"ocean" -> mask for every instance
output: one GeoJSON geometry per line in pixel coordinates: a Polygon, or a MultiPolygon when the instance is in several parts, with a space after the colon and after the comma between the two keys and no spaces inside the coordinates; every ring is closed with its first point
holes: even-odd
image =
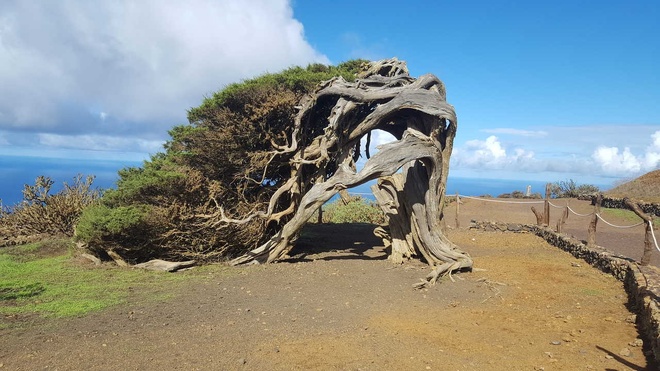
{"type": "Polygon", "coordinates": [[[103,189],[114,188],[118,178],[117,171],[123,168],[141,166],[142,161],[93,160],[40,158],[34,157],[0,156],[0,199],[5,207],[14,205],[22,200],[22,191],[25,184],[33,185],[36,178],[41,175],[50,177],[55,183],[53,187],[54,192],[61,190],[64,182],[72,185],[74,177],[78,174],[86,175],[95,175],[94,187],[103,189]]]}
{"type": "MultiPolygon", "coordinates": [[[[117,179],[117,171],[128,166],[141,166],[143,162],[108,160],[50,159],[44,158],[9,156],[0,156],[0,198],[4,206],[10,206],[22,201],[22,189],[25,184],[33,184],[36,177],[40,175],[48,176],[55,181],[54,191],[61,189],[63,182],[72,183],[74,177],[78,174],[97,176],[93,186],[104,189],[115,188],[117,179]]],[[[458,193],[462,195],[473,196],[490,195],[495,197],[501,194],[517,191],[525,192],[529,185],[533,193],[544,193],[546,182],[540,181],[452,177],[450,174],[447,186],[447,194],[452,195],[458,193]]],[[[369,187],[375,182],[371,182],[349,190],[350,193],[359,194],[369,199],[374,199],[369,187]]]]}
{"type": "MultiPolygon", "coordinates": [[[[458,193],[465,196],[479,196],[488,195],[496,197],[502,194],[518,191],[525,192],[528,186],[531,186],[531,192],[544,194],[546,182],[540,181],[519,180],[499,179],[473,178],[469,178],[453,177],[450,175],[447,182],[446,195],[454,195],[458,193]]],[[[371,185],[375,183],[375,181],[354,188],[349,190],[349,193],[360,195],[368,199],[374,199],[370,189],[371,185]]]]}

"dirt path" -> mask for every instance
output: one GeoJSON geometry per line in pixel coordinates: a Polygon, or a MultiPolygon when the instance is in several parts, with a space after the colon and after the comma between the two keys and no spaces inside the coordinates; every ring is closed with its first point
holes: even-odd
{"type": "Polygon", "coordinates": [[[428,272],[428,268],[418,262],[395,267],[383,258],[387,255],[367,225],[310,225],[287,263],[241,268],[218,267],[178,292],[173,299],[158,303],[135,301],[108,311],[66,321],[46,321],[39,326],[21,330],[6,330],[0,333],[0,363],[3,370],[55,369],[60,370],[328,370],[373,370],[396,369],[419,370],[643,370],[648,366],[641,347],[634,346],[638,335],[620,283],[532,235],[453,230],[449,237],[473,255],[476,267],[485,271],[455,275],[456,282],[444,281],[431,289],[416,291],[410,287],[428,272]]]}

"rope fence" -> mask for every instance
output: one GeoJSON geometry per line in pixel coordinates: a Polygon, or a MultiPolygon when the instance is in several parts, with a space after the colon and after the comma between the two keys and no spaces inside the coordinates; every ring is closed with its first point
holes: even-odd
{"type": "Polygon", "coordinates": [[[572,209],[568,206],[567,205],[568,210],[575,215],[581,217],[585,217],[592,216],[594,212],[586,214],[582,214],[578,213],[572,209]]]}
{"type": "Polygon", "coordinates": [[[658,244],[657,240],[655,236],[652,222],[649,221],[649,227],[653,240],[654,244],[656,249],[660,252],[660,248],[658,245],[658,244]]]}
{"type": "MultiPolygon", "coordinates": [[[[622,226],[616,225],[606,220],[599,214],[594,214],[594,212],[589,213],[585,214],[578,213],[568,206],[561,206],[555,205],[551,202],[549,202],[550,206],[561,209],[567,208],[571,213],[577,216],[582,217],[587,217],[595,215],[602,221],[608,225],[615,228],[631,228],[639,226],[645,224],[645,222],[641,222],[633,225],[622,226]]],[[[500,203],[517,204],[542,204],[546,201],[514,201],[498,200],[462,195],[457,195],[461,198],[478,200],[488,202],[500,203]]]]}
{"type": "Polygon", "coordinates": [[[555,205],[550,200],[550,195],[549,186],[546,186],[546,199],[535,201],[522,201],[500,200],[456,194],[456,226],[459,227],[459,208],[461,198],[495,203],[520,205],[523,204],[544,204],[544,210],[542,213],[533,207],[531,209],[534,213],[537,219],[537,224],[549,226],[550,216],[550,207],[565,210],[557,222],[557,232],[560,233],[570,212],[579,217],[591,217],[588,233],[589,237],[587,241],[587,245],[594,246],[597,221],[599,220],[611,227],[622,229],[628,229],[637,227],[646,224],[646,233],[644,251],[640,265],[648,265],[650,261],[650,254],[653,246],[660,253],[660,247],[654,232],[653,218],[641,211],[639,205],[628,200],[624,200],[627,207],[641,218],[641,222],[631,225],[618,225],[603,218],[600,212],[600,206],[602,202],[602,195],[598,196],[594,206],[594,210],[590,213],[579,213],[572,209],[567,202],[566,206],[555,205]]]}
{"type": "Polygon", "coordinates": [[[608,225],[612,227],[617,228],[623,229],[636,227],[641,225],[645,224],[645,222],[641,222],[633,225],[624,226],[620,226],[613,224],[602,218],[600,214],[595,214],[598,218],[599,219],[608,225]]]}
{"type": "MultiPolygon", "coordinates": [[[[549,225],[550,217],[550,207],[564,210],[563,214],[557,222],[557,232],[560,233],[570,212],[579,217],[592,217],[588,230],[589,236],[587,243],[589,245],[595,245],[595,237],[597,220],[601,220],[604,223],[613,228],[625,229],[634,228],[647,223],[644,253],[641,264],[648,265],[650,258],[650,253],[652,244],[660,253],[660,247],[655,236],[653,226],[653,220],[650,216],[643,213],[636,204],[631,204],[627,207],[637,214],[643,221],[639,223],[631,225],[617,225],[605,219],[600,213],[600,207],[602,196],[599,194],[594,210],[590,213],[578,213],[567,204],[566,206],[556,205],[550,202],[550,192],[549,187],[546,187],[546,196],[544,200],[530,201],[515,201],[478,197],[456,194],[456,224],[457,228],[460,226],[458,218],[461,199],[471,199],[486,202],[521,205],[535,205],[544,204],[544,212],[537,211],[534,207],[531,208],[536,216],[538,225],[549,225]]],[[[360,195],[371,195],[371,193],[350,192],[351,194],[360,195]]]]}

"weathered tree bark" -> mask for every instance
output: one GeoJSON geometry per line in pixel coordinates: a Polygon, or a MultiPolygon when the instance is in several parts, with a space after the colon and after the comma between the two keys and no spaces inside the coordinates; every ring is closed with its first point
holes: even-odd
{"type": "Polygon", "coordinates": [[[373,187],[375,197],[388,218],[388,227],[378,227],[375,233],[392,246],[391,260],[398,263],[414,256],[422,257],[433,269],[424,283],[434,283],[442,275],[453,271],[472,268],[472,260],[445,237],[441,230],[441,222],[450,157],[457,126],[454,108],[446,102],[444,85],[434,75],[425,75],[416,80],[409,76],[405,63],[392,59],[373,63],[356,82],[350,83],[339,77],[322,83],[313,96],[304,98],[294,124],[293,134],[287,146],[277,146],[273,156],[290,156],[291,176],[270,199],[268,210],[256,212],[241,220],[226,219],[220,209],[221,222],[239,223],[254,217],[260,217],[279,223],[282,218],[287,221],[267,242],[246,254],[233,260],[232,264],[268,263],[281,258],[291,249],[300,230],[313,213],[338,192],[378,179],[378,185],[373,187]],[[357,172],[356,163],[361,153],[360,140],[377,128],[390,133],[398,140],[378,147],[379,151],[368,159],[362,169],[357,172]],[[312,120],[323,120],[327,123],[323,133],[311,140],[301,137],[302,127],[312,120]],[[291,201],[286,210],[276,211],[286,193],[291,201]]]}

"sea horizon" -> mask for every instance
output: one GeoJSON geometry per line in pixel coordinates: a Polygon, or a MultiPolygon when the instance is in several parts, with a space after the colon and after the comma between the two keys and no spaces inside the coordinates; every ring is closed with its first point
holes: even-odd
{"type": "MultiPolygon", "coordinates": [[[[115,188],[119,170],[126,167],[142,167],[143,161],[115,160],[111,159],[102,160],[61,159],[13,156],[0,156],[0,170],[2,177],[0,184],[0,199],[4,207],[16,205],[22,200],[22,191],[25,184],[32,185],[37,177],[43,175],[51,178],[55,183],[53,187],[53,193],[62,189],[64,181],[70,185],[78,174],[85,176],[91,175],[95,176],[93,188],[106,189],[115,188]]],[[[489,195],[494,197],[515,191],[526,192],[528,186],[532,188],[530,192],[544,194],[546,184],[556,182],[557,180],[544,181],[520,179],[502,179],[471,177],[455,177],[450,174],[447,183],[446,194],[452,195],[457,193],[468,196],[478,196],[489,195]]],[[[374,199],[369,187],[376,182],[372,181],[365,184],[349,189],[349,193],[360,195],[368,199],[374,199]]],[[[595,184],[603,190],[612,185],[595,184]]],[[[583,184],[577,179],[578,183],[583,184]]]]}

